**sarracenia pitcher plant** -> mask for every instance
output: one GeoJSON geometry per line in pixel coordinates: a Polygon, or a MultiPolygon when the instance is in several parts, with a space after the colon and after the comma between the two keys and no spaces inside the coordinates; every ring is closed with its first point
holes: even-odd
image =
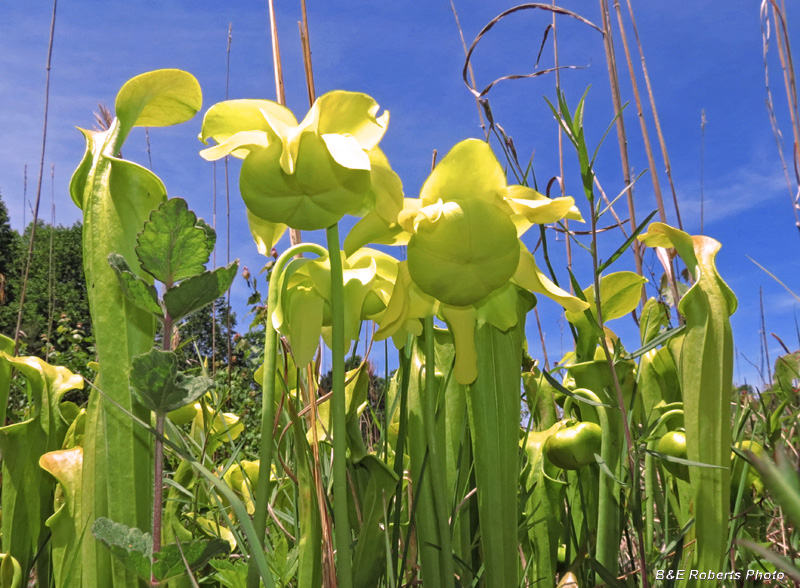
{"type": "MultiPolygon", "coordinates": [[[[73,201],[83,212],[83,261],[99,366],[96,388],[102,389],[105,397],[94,391],[90,396],[83,453],[82,514],[86,517],[106,516],[126,526],[148,529],[151,523],[152,484],[140,482],[152,469],[151,437],[116,407],[115,403],[141,419],[149,420],[149,411],[131,395],[129,380],[133,357],[151,350],[156,330],[156,320],[152,314],[134,304],[126,298],[108,261],[108,256],[114,252],[135,261],[136,236],[152,211],[166,199],[166,190],[160,179],[147,169],[119,157],[123,144],[133,127],[154,127],[174,125],[187,121],[200,109],[202,100],[199,84],[193,76],[181,70],[159,70],[137,76],[126,83],[117,95],[115,106],[116,116],[105,131],[82,131],[86,140],[86,153],[71,179],[70,190],[73,201]]],[[[83,585],[89,588],[111,586],[120,588],[137,586],[137,578],[93,541],[82,542],[83,585]]],[[[149,281],[138,263],[132,263],[131,272],[149,281]]]]}
{"type": "MultiPolygon", "coordinates": [[[[772,389],[731,399],[733,350],[730,322],[737,301],[715,267],[718,242],[644,219],[604,261],[597,222],[607,211],[594,196],[595,177],[582,126],[585,99],[571,115],[562,93],[552,111],[577,152],[591,242],[564,225],[559,232],[591,255],[591,280],[569,273],[571,293],[562,288],[547,248],[548,224],[583,220],[573,197],[548,198],[528,185],[511,185],[487,141],[459,141],[431,171],[416,198],[408,198],[380,147],[390,117],[366,94],[334,90],[320,97],[301,121],[285,107],[267,100],[227,100],[208,109],[200,133],[206,161],[231,156],[242,159],[239,185],[257,250],[269,256],[287,228],[326,231],[326,246],[304,242],[271,260],[266,314],[253,280],[257,330],[265,316],[263,366],[260,342],[239,336],[227,386],[178,347],[181,320],[218,298],[234,281],[238,265],[207,270],[215,232],[179,199],[168,199],[161,179],[120,155],[132,128],[179,124],[201,108],[198,81],[178,69],[139,75],[121,87],[108,129],[84,133],[88,148],[71,181],[71,196],[83,212],[83,261],[97,355],[86,408],[63,399],[89,381],[34,357],[13,357],[13,341],[0,335],[0,449],[2,472],[0,588],[22,588],[30,579],[55,588],[155,587],[310,588],[487,587],[650,584],[667,566],[729,574],[744,566],[784,566],[781,558],[745,560],[774,529],[778,496],[789,494],[764,459],[796,430],[800,352],[779,358],[772,389]],[[559,303],[574,341],[552,369],[527,356],[526,321],[540,294],[559,303]],[[608,270],[637,240],[657,251],[667,273],[660,299],[641,296],[647,280],[638,273],[608,270]],[[248,415],[225,413],[227,403],[257,396],[250,375],[262,386],[260,428],[248,426],[248,415]],[[607,325],[633,314],[639,325],[639,349],[629,352],[607,325]],[[382,340],[387,365],[382,379],[369,359],[356,356],[382,340]],[[547,275],[522,240],[534,225],[540,234],[547,275]],[[326,385],[320,340],[332,350],[331,386],[326,385]],[[29,408],[22,416],[12,402],[25,387],[29,408]],[[677,258],[686,266],[686,285],[672,279],[677,258]],[[346,216],[359,217],[341,241],[338,224],[346,216]],[[399,369],[390,373],[389,338],[399,353],[399,369]],[[392,245],[405,247],[399,259],[385,252],[392,245]]],[[[683,585],[712,586],[711,578],[688,578],[683,585]]],[[[792,480],[794,463],[776,466],[792,480]]]]}

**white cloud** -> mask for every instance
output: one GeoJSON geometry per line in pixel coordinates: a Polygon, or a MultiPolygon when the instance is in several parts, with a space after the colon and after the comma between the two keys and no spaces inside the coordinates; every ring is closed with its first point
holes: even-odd
{"type": "MultiPolygon", "coordinates": [[[[728,219],[743,212],[761,207],[768,203],[777,206],[785,205],[788,213],[788,191],[783,171],[776,165],[759,162],[736,168],[720,176],[706,181],[703,200],[704,222],[706,226],[728,219]]],[[[682,218],[689,219],[689,225],[699,226],[701,209],[701,202],[699,188],[695,187],[690,190],[682,190],[680,200],[682,218]]]]}

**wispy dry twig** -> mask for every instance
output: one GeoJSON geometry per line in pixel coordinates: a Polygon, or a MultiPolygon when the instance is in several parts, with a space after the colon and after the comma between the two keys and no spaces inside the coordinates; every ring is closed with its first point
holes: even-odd
{"type": "Polygon", "coordinates": [[[51,20],[46,67],[45,96],[41,154],[36,197],[33,218],[26,263],[21,286],[19,308],[14,337],[14,354],[18,354],[20,332],[31,261],[35,239],[44,169],[44,164],[46,145],[49,104],[50,75],[57,5],[57,0],[54,0],[51,20]]]}

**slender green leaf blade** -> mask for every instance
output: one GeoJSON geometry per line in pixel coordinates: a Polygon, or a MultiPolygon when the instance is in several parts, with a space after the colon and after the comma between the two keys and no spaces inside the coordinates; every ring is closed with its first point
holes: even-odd
{"type": "Polygon", "coordinates": [[[651,350],[667,342],[668,340],[684,331],[685,327],[682,325],[663,332],[654,338],[648,343],[642,347],[628,355],[627,355],[622,359],[629,360],[637,358],[651,350]]]}
{"type": "Polygon", "coordinates": [[[616,252],[598,267],[597,272],[599,274],[611,265],[631,246],[634,241],[658,211],[653,211],[648,216],[635,230],[623,244],[618,248],[616,252]]]}

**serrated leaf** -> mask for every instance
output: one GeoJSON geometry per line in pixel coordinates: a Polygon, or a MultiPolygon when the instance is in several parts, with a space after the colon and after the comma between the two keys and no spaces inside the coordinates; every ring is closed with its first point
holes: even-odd
{"type": "Polygon", "coordinates": [[[163,320],[163,311],[158,301],[158,296],[155,287],[133,273],[124,257],[115,253],[111,253],[108,258],[109,263],[117,278],[120,287],[127,299],[139,308],[153,314],[163,320]]]}
{"type": "Polygon", "coordinates": [[[180,550],[177,544],[171,544],[166,546],[157,554],[152,568],[152,572],[156,579],[162,582],[186,573],[186,567],[181,556],[181,549],[190,569],[196,570],[204,566],[213,558],[219,555],[229,555],[230,547],[228,543],[221,539],[212,539],[210,540],[194,540],[187,543],[181,542],[180,550]]]}
{"type": "Polygon", "coordinates": [[[248,566],[246,561],[241,561],[233,562],[229,560],[213,560],[208,563],[217,571],[212,577],[216,580],[225,588],[246,588],[246,582],[248,566]]]}
{"type": "Polygon", "coordinates": [[[117,558],[129,569],[133,571],[144,580],[149,581],[151,574],[152,540],[151,536],[137,528],[132,528],[116,523],[105,517],[99,517],[92,526],[92,534],[99,541],[117,558]]]}
{"type": "Polygon", "coordinates": [[[174,198],[163,203],[152,214],[139,235],[135,251],[141,262],[142,267],[156,279],[170,286],[178,281],[198,274],[204,271],[214,245],[214,239],[209,238],[208,225],[189,210],[184,199],[174,198]]]}
{"type": "Polygon", "coordinates": [[[146,354],[138,355],[133,358],[130,379],[131,389],[134,393],[147,408],[158,414],[164,414],[182,407],[193,402],[207,391],[212,384],[211,380],[201,376],[195,377],[187,376],[178,372],[178,360],[175,353],[153,349],[146,354]]]}
{"type": "Polygon", "coordinates": [[[175,287],[168,289],[164,296],[164,302],[170,318],[175,321],[209,304],[225,293],[230,287],[238,272],[238,260],[225,267],[221,267],[211,271],[206,271],[183,281],[175,287]]]}
{"type": "MultiPolygon", "coordinates": [[[[131,528],[102,517],[96,520],[92,528],[93,535],[117,558],[128,568],[144,579],[149,582],[152,575],[161,583],[185,573],[185,565],[177,544],[166,545],[153,559],[151,535],[136,528],[131,528]]],[[[191,570],[198,569],[206,564],[213,558],[219,555],[227,555],[231,551],[226,541],[218,539],[210,540],[194,540],[180,546],[191,570]]]]}

